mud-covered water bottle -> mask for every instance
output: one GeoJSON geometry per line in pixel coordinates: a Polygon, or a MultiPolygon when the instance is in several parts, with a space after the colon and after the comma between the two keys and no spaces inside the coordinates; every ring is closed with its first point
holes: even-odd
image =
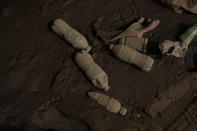
{"type": "Polygon", "coordinates": [[[91,49],[91,45],[90,47],[85,37],[80,33],[76,30],[70,26],[64,21],[63,20],[58,18],[58,19],[55,20],[51,28],[52,28],[53,32],[60,36],[72,45],[74,48],[79,49],[83,49],[89,52],[91,49]]]}
{"type": "Polygon", "coordinates": [[[126,108],[121,106],[120,102],[114,98],[108,96],[104,94],[96,92],[88,92],[88,96],[91,96],[89,97],[97,101],[98,103],[106,108],[106,110],[114,113],[119,113],[124,116],[125,114],[126,116],[127,110],[126,108]]]}
{"type": "Polygon", "coordinates": [[[79,67],[83,70],[86,75],[91,81],[95,87],[97,87],[101,89],[104,89],[105,91],[109,90],[108,79],[107,75],[100,66],[97,65],[94,61],[92,57],[87,51],[83,50],[81,51],[76,53],[75,58],[74,58],[76,63],[77,63],[79,67]]]}
{"type": "Polygon", "coordinates": [[[121,60],[127,63],[136,65],[138,67],[144,71],[149,72],[151,69],[154,63],[154,59],[151,57],[147,55],[141,53],[125,45],[110,45],[110,48],[116,57],[117,57],[121,60]]]}

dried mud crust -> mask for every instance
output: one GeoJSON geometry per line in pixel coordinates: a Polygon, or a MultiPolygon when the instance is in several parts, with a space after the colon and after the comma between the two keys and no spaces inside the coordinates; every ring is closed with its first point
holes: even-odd
{"type": "Polygon", "coordinates": [[[168,131],[180,130],[184,130],[185,129],[186,131],[186,128],[191,127],[190,129],[192,129],[192,127],[195,131],[195,127],[197,124],[197,99],[195,99],[184,111],[181,116],[176,119],[174,123],[167,128],[165,129],[168,131]]]}
{"type": "Polygon", "coordinates": [[[157,98],[153,99],[152,103],[146,108],[147,112],[150,116],[154,118],[157,114],[158,113],[163,111],[167,107],[174,102],[181,98],[187,93],[190,91],[190,88],[187,83],[190,81],[186,78],[184,79],[180,81],[175,84],[172,83],[168,88],[170,88],[166,90],[168,91],[165,91],[160,94],[159,93],[159,98],[157,98]]]}

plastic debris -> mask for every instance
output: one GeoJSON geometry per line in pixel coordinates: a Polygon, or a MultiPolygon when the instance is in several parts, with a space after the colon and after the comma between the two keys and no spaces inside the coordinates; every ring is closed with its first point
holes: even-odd
{"type": "Polygon", "coordinates": [[[105,91],[109,90],[108,79],[107,74],[96,64],[91,56],[87,51],[83,50],[81,52],[77,52],[75,56],[75,60],[78,65],[85,73],[89,79],[90,79],[94,86],[105,90],[105,91]]]}
{"type": "Polygon", "coordinates": [[[106,110],[117,114],[118,113],[119,113],[124,116],[125,116],[127,112],[127,108],[123,107],[121,107],[121,105],[119,101],[104,94],[96,92],[88,92],[88,96],[91,96],[89,97],[95,100],[101,105],[103,105],[106,109],[106,110]]]}
{"type": "Polygon", "coordinates": [[[147,38],[142,38],[144,33],[148,32],[152,30],[157,27],[160,22],[159,20],[151,21],[151,19],[147,20],[147,23],[149,23],[149,25],[145,27],[144,26],[143,24],[145,20],[142,16],[136,23],[134,23],[131,25],[124,31],[115,37],[108,41],[108,42],[112,42],[117,40],[120,39],[119,43],[122,44],[126,45],[130,47],[135,50],[145,53],[146,51],[148,40],[147,38]]]}
{"type": "Polygon", "coordinates": [[[178,13],[182,13],[183,12],[183,8],[184,9],[194,14],[197,14],[197,1],[195,0],[161,0],[161,3],[162,1],[165,5],[166,4],[171,7],[174,11],[178,13]]]}
{"type": "Polygon", "coordinates": [[[123,45],[125,45],[137,51],[144,52],[145,53],[147,48],[148,40],[147,38],[132,37],[125,37],[127,38],[120,39],[119,43],[123,45]]]}
{"type": "Polygon", "coordinates": [[[176,42],[168,40],[167,40],[163,41],[163,42],[159,44],[159,48],[162,54],[170,55],[174,55],[172,56],[183,58],[185,55],[187,50],[181,42],[176,42]]]}
{"type": "Polygon", "coordinates": [[[176,57],[184,58],[185,55],[188,49],[188,47],[191,42],[195,37],[196,35],[197,37],[197,24],[196,24],[191,27],[184,33],[180,36],[180,40],[182,41],[173,42],[175,41],[166,40],[159,44],[159,48],[162,54],[171,55],[175,56],[176,57]]]}
{"type": "MultiPolygon", "coordinates": [[[[138,21],[130,26],[124,31],[107,42],[112,42],[122,38],[129,37],[137,37],[141,38],[143,35],[143,34],[152,30],[158,26],[160,22],[159,20],[152,21],[148,26],[145,27],[141,24],[144,22],[144,18],[142,16],[138,21]]],[[[149,19],[148,21],[150,22],[151,20],[149,19]]]]}
{"type": "Polygon", "coordinates": [[[184,33],[180,36],[181,41],[184,43],[185,47],[189,47],[188,46],[190,43],[194,38],[195,37],[197,36],[197,24],[195,24],[191,27],[184,33]]]}
{"type": "Polygon", "coordinates": [[[134,49],[131,48],[125,45],[111,45],[110,48],[114,54],[115,55],[121,60],[130,64],[134,64],[135,65],[141,69],[147,72],[149,72],[151,69],[154,63],[154,59],[151,57],[134,50],[134,49]]]}
{"type": "Polygon", "coordinates": [[[58,18],[58,19],[55,20],[54,23],[51,28],[52,28],[53,31],[57,34],[63,38],[73,46],[74,48],[79,49],[83,49],[88,51],[88,53],[91,49],[91,47],[89,46],[87,41],[85,37],[77,31],[71,27],[64,21],[63,20],[58,18]]]}
{"type": "Polygon", "coordinates": [[[142,38],[144,33],[148,32],[152,30],[157,27],[160,22],[159,20],[151,21],[151,19],[149,19],[148,18],[147,23],[151,23],[146,27],[145,27],[141,24],[144,23],[145,20],[142,16],[137,22],[131,25],[123,32],[111,40],[113,41],[113,39],[115,40],[120,37],[120,44],[123,44],[128,46],[135,50],[142,52],[146,52],[147,42],[148,44],[148,38],[142,38]]]}

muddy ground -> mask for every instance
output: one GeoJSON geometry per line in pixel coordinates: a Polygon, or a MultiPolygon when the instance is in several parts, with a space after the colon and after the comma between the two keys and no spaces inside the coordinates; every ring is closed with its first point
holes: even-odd
{"type": "Polygon", "coordinates": [[[194,39],[184,60],[170,56],[163,56],[154,49],[154,53],[150,54],[155,59],[155,63],[152,69],[149,73],[145,73],[133,66],[120,61],[111,54],[101,39],[97,37],[93,26],[97,19],[106,16],[111,16],[118,13],[122,17],[129,15],[143,16],[147,18],[160,19],[161,21],[160,25],[148,35],[151,44],[155,46],[160,42],[166,39],[173,40],[178,40],[178,36],[197,21],[197,16],[189,14],[177,14],[172,11],[158,2],[153,0],[57,0],[1,0],[0,7],[0,72],[1,79],[0,102],[0,127],[2,131],[12,130],[15,131],[40,131],[45,130],[33,125],[31,119],[32,115],[41,107],[46,108],[48,104],[57,107],[66,116],[71,116],[70,120],[76,118],[87,124],[88,130],[95,131],[121,131],[144,130],[150,131],[169,130],[173,131],[177,129],[186,130],[197,130],[197,117],[195,100],[197,96],[197,75],[195,71],[197,70],[196,56],[197,47],[196,43],[197,39],[194,39]],[[62,18],[73,27],[86,36],[93,49],[91,53],[94,59],[104,70],[108,74],[110,89],[106,94],[118,99],[121,103],[129,109],[125,117],[105,111],[105,109],[94,101],[90,100],[87,96],[87,91],[95,91],[104,92],[97,89],[87,80],[82,71],[78,68],[73,60],[73,56],[76,51],[64,41],[52,33],[50,29],[51,21],[58,17],[62,18]],[[184,94],[178,99],[174,98],[170,104],[153,118],[147,112],[155,99],[159,99],[166,96],[165,93],[171,92],[171,87],[177,96],[176,91],[184,94]],[[178,87],[185,87],[189,89],[180,91],[178,87]],[[184,124],[177,124],[180,120],[184,124]]]}

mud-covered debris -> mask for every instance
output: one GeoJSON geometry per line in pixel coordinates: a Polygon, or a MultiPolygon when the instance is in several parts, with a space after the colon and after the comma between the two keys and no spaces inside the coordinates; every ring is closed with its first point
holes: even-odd
{"type": "Polygon", "coordinates": [[[76,63],[77,63],[79,67],[83,70],[89,79],[90,79],[94,86],[105,90],[105,91],[109,90],[108,79],[107,75],[100,66],[97,65],[94,61],[92,57],[87,51],[83,50],[81,51],[76,53],[75,58],[74,58],[76,63]]]}
{"type": "Polygon", "coordinates": [[[137,51],[143,52],[146,53],[148,41],[148,38],[144,38],[134,37],[127,37],[119,40],[121,41],[119,42],[120,44],[128,46],[133,49],[137,51]]]}
{"type": "Polygon", "coordinates": [[[159,48],[162,54],[171,55],[172,55],[176,57],[184,58],[185,54],[186,55],[188,48],[188,47],[191,42],[197,35],[197,24],[196,24],[191,27],[184,33],[180,36],[180,41],[176,41],[176,42],[174,41],[166,40],[162,42],[159,44],[159,48]]]}
{"type": "Polygon", "coordinates": [[[177,13],[181,13],[185,10],[186,10],[194,14],[197,14],[197,1],[195,0],[161,0],[161,2],[169,6],[177,13]]]}
{"type": "Polygon", "coordinates": [[[159,48],[162,54],[168,55],[172,55],[176,57],[183,58],[185,56],[187,49],[188,48],[185,48],[183,44],[181,42],[166,40],[164,41],[159,44],[159,48]]]}
{"type": "Polygon", "coordinates": [[[89,97],[95,100],[101,105],[103,105],[106,109],[108,111],[115,113],[119,113],[124,116],[124,114],[125,116],[127,112],[127,108],[121,106],[120,102],[119,101],[104,94],[96,92],[88,92],[88,96],[91,96],[89,97]]]}
{"type": "Polygon", "coordinates": [[[117,40],[120,39],[120,44],[123,44],[128,46],[135,50],[143,52],[146,52],[146,48],[148,41],[148,39],[146,38],[142,38],[144,33],[148,32],[152,30],[158,26],[160,22],[161,21],[157,20],[151,21],[151,19],[148,19],[147,22],[148,26],[144,26],[144,21],[146,20],[142,17],[135,23],[134,23],[131,25],[124,31],[107,42],[112,42],[117,40]]]}
{"type": "Polygon", "coordinates": [[[190,43],[197,35],[197,24],[194,24],[194,25],[190,27],[190,28],[185,31],[187,32],[185,32],[180,36],[180,40],[183,42],[186,47],[188,47],[190,43]]]}
{"type": "Polygon", "coordinates": [[[71,27],[64,21],[61,19],[59,18],[55,20],[54,23],[51,28],[52,28],[52,29],[56,34],[60,36],[72,45],[74,48],[79,49],[83,49],[89,51],[91,50],[91,47],[89,46],[87,41],[85,37],[77,31],[71,27]]]}
{"type": "Polygon", "coordinates": [[[125,45],[111,45],[110,48],[114,54],[116,56],[121,60],[130,64],[134,64],[135,65],[144,71],[149,72],[151,69],[154,63],[154,59],[151,57],[141,53],[125,45]]]}

